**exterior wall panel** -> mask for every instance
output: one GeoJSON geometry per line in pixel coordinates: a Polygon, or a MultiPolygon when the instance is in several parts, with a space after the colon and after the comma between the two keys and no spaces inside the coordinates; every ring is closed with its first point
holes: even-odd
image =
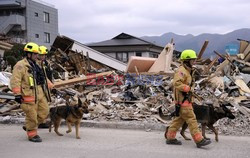
{"type": "MultiPolygon", "coordinates": [[[[19,36],[26,38],[22,41],[25,43],[26,42],[35,42],[40,45],[44,45],[48,47],[49,48],[53,43],[56,37],[59,33],[58,32],[58,13],[57,9],[51,6],[39,1],[31,0],[20,0],[18,1],[22,3],[21,4],[20,8],[24,9],[25,27],[24,31],[22,33],[23,35],[19,36]],[[44,33],[46,32],[50,34],[50,41],[49,43],[45,43],[44,33]],[[49,23],[45,23],[44,20],[44,12],[50,13],[49,14],[49,23]],[[38,16],[35,15],[38,14],[38,16]]],[[[10,5],[9,9],[11,9],[11,4],[14,2],[11,0],[9,0],[9,5],[10,5]]],[[[0,21],[4,21],[6,17],[1,17],[1,14],[0,17],[0,21]]],[[[9,34],[13,36],[16,34],[10,33],[9,34]]],[[[1,0],[0,2],[0,8],[1,6],[1,0]]]]}

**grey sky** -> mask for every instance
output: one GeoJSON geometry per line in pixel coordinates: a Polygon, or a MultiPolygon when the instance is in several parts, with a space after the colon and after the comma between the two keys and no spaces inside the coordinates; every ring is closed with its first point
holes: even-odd
{"type": "Polygon", "coordinates": [[[203,33],[216,33],[223,34],[237,29],[250,27],[250,18],[249,14],[250,0],[42,0],[54,5],[58,9],[59,17],[59,30],[60,34],[70,37],[83,43],[103,41],[111,38],[122,32],[128,33],[138,37],[148,35],[161,35],[167,32],[173,32],[177,34],[190,34],[197,35],[203,33]]]}

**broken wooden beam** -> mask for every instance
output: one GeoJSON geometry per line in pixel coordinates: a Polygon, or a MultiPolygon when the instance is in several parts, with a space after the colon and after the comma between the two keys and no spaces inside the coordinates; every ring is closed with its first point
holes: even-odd
{"type": "Polygon", "coordinates": [[[227,55],[224,57],[219,53],[216,51],[213,52],[222,58],[228,61],[229,61],[230,65],[231,64],[235,69],[236,67],[233,63],[229,55],[227,55]]]}
{"type": "Polygon", "coordinates": [[[240,48],[239,53],[242,54],[243,54],[244,50],[246,49],[250,42],[246,40],[238,39],[236,39],[240,41],[240,48]]]}
{"type": "Polygon", "coordinates": [[[90,61],[89,54],[87,50],[86,54],[87,62],[87,71],[90,71],[91,70],[90,61]]]}
{"type": "Polygon", "coordinates": [[[14,46],[10,44],[2,41],[0,41],[0,47],[1,47],[5,50],[9,50],[14,46]]]}
{"type": "Polygon", "coordinates": [[[5,45],[0,45],[0,48],[4,50],[10,50],[11,48],[12,47],[3,46],[5,45]]]}
{"type": "Polygon", "coordinates": [[[234,100],[235,101],[230,101],[230,104],[237,108],[237,110],[238,108],[240,112],[246,116],[249,117],[250,115],[248,112],[249,111],[247,111],[243,108],[234,100]]]}
{"type": "Polygon", "coordinates": [[[139,101],[133,101],[123,100],[119,98],[115,97],[110,97],[112,98],[114,102],[121,103],[140,103],[144,104],[155,105],[155,104],[149,102],[139,101]]]}
{"type": "Polygon", "coordinates": [[[12,110],[20,108],[19,107],[19,105],[17,104],[5,104],[4,106],[0,108],[0,114],[2,114],[8,112],[12,110]]]}
{"type": "Polygon", "coordinates": [[[134,66],[136,73],[136,75],[139,75],[139,72],[136,66],[134,66]]]}
{"type": "MultiPolygon", "coordinates": [[[[243,53],[245,57],[249,54],[250,50],[250,45],[249,43],[242,53],[242,55],[243,53]]],[[[245,59],[244,58],[244,60],[245,60],[245,59]]]]}
{"type": "Polygon", "coordinates": [[[204,74],[208,73],[209,71],[216,62],[217,60],[218,62],[219,56],[216,56],[216,57],[208,66],[204,72],[204,74]]]}
{"type": "Polygon", "coordinates": [[[235,57],[232,57],[232,59],[236,61],[245,65],[250,66],[250,63],[243,60],[240,60],[235,57]]]}
{"type": "Polygon", "coordinates": [[[203,45],[198,55],[197,60],[200,59],[201,59],[201,58],[204,53],[209,42],[210,41],[206,40],[203,45]]]}
{"type": "Polygon", "coordinates": [[[112,71],[108,71],[110,72],[106,72],[95,74],[89,75],[87,76],[75,78],[63,81],[59,81],[54,83],[54,88],[58,88],[64,86],[72,84],[80,83],[84,81],[87,81],[88,80],[97,78],[103,76],[111,75],[114,72],[112,71]]]}

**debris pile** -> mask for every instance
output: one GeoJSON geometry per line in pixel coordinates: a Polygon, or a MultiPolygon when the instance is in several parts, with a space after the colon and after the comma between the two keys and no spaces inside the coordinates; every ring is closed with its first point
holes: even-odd
{"type": "MultiPolygon", "coordinates": [[[[157,59],[140,57],[131,57],[124,74],[120,69],[123,65],[116,61],[114,61],[118,64],[117,69],[108,64],[101,63],[99,59],[90,58],[90,54],[79,49],[73,49],[74,45],[71,41],[58,42],[53,45],[54,52],[51,58],[51,64],[53,68],[53,73],[55,78],[54,83],[57,93],[53,94],[50,106],[57,106],[64,105],[66,101],[71,102],[76,101],[78,97],[91,101],[89,106],[90,114],[84,115],[84,119],[100,121],[102,120],[111,121],[137,121],[153,123],[161,123],[168,124],[171,120],[171,115],[174,109],[172,86],[173,73],[178,67],[182,63],[172,56],[176,56],[173,43],[168,44],[157,59]],[[167,120],[161,118],[158,113],[160,107],[166,116],[169,116],[167,120]]],[[[198,55],[193,76],[196,80],[193,96],[195,104],[202,105],[213,104],[214,107],[218,107],[222,104],[226,102],[236,117],[233,121],[225,118],[217,121],[216,126],[223,134],[244,135],[250,135],[249,129],[250,121],[250,59],[250,41],[240,40],[240,50],[237,56],[232,56],[228,53],[225,55],[215,52],[216,57],[212,61],[209,59],[203,59],[202,56],[209,42],[205,42],[198,55]]],[[[0,99],[0,117],[23,117],[24,113],[15,102],[4,99],[0,99]]],[[[2,77],[0,73],[0,91],[11,93],[7,84],[9,77],[2,77]]]]}
{"type": "Polygon", "coordinates": [[[215,127],[219,129],[219,133],[222,133],[226,135],[233,135],[246,136],[250,136],[250,125],[249,127],[250,122],[250,118],[241,114],[241,113],[238,112],[234,114],[236,117],[236,118],[232,120],[224,118],[220,120],[216,123],[215,127]]]}

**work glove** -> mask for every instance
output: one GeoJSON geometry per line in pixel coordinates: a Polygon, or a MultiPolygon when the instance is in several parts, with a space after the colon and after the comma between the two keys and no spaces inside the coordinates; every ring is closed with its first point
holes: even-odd
{"type": "Polygon", "coordinates": [[[20,105],[22,103],[23,99],[24,98],[20,95],[16,95],[18,96],[15,96],[15,101],[19,103],[20,105]]]}

